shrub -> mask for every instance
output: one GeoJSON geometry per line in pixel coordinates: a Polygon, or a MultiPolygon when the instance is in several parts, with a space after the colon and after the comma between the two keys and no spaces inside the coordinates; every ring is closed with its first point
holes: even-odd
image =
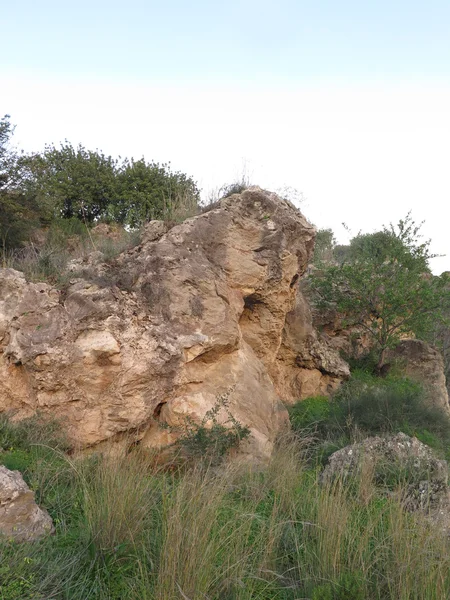
{"type": "MultiPolygon", "coordinates": [[[[179,450],[179,457],[182,462],[203,461],[209,465],[218,465],[232,449],[237,449],[242,441],[249,436],[250,430],[239,422],[231,413],[228,408],[230,396],[236,386],[231,386],[226,392],[218,396],[214,405],[203,417],[199,423],[187,417],[184,424],[176,429],[181,434],[174,446],[179,450]],[[225,421],[219,422],[217,417],[222,410],[228,415],[225,421]]],[[[175,431],[174,427],[165,426],[172,431],[175,431]]]]}
{"type": "Polygon", "coordinates": [[[334,414],[335,418],[341,427],[351,431],[357,428],[368,434],[390,433],[402,431],[411,435],[421,434],[426,436],[429,442],[436,444],[437,438],[442,446],[446,445],[450,439],[450,420],[446,414],[437,407],[429,406],[423,387],[407,378],[391,375],[385,378],[376,377],[362,371],[356,371],[351,379],[343,385],[334,398],[335,407],[334,414]]]}
{"type": "Polygon", "coordinates": [[[292,427],[294,431],[311,431],[315,433],[322,433],[330,419],[331,409],[329,398],[322,396],[313,396],[305,399],[295,404],[288,409],[292,427]]]}
{"type": "Polygon", "coordinates": [[[402,432],[415,437],[442,453],[449,452],[450,442],[450,419],[442,410],[427,403],[426,394],[421,386],[407,378],[395,375],[389,375],[384,378],[377,377],[365,371],[356,370],[349,381],[343,384],[331,401],[321,396],[308,398],[295,404],[289,409],[291,425],[294,431],[302,435],[312,433],[315,441],[312,456],[321,463],[333,452],[351,442],[356,437],[402,432]]]}

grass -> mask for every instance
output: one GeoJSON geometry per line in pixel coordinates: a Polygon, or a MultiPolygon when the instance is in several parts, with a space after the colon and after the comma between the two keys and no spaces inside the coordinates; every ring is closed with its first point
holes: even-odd
{"type": "Polygon", "coordinates": [[[350,380],[342,385],[331,401],[327,398],[319,396],[309,398],[295,404],[289,409],[292,426],[302,437],[309,435],[313,441],[310,447],[313,458],[323,463],[331,453],[354,441],[358,441],[367,436],[403,432],[418,439],[431,447],[446,459],[450,459],[450,419],[446,413],[428,403],[425,392],[420,385],[402,376],[391,374],[384,378],[377,377],[363,370],[355,370],[350,380]]]}
{"type": "Polygon", "coordinates": [[[101,231],[89,228],[83,223],[74,217],[73,219],[60,219],[54,220],[46,231],[41,230],[39,243],[30,243],[25,247],[12,250],[3,258],[3,266],[23,272],[28,280],[36,282],[43,281],[55,285],[64,285],[69,279],[75,277],[74,273],[67,272],[67,266],[70,260],[84,260],[93,252],[98,251],[102,253],[104,262],[112,260],[121,253],[140,243],[140,231],[127,231],[119,226],[111,227],[112,235],[108,235],[101,231]]]}
{"type": "Polygon", "coordinates": [[[206,468],[204,464],[181,470],[162,469],[151,455],[137,449],[122,457],[68,457],[59,442],[50,436],[46,443],[42,422],[37,446],[30,438],[20,444],[19,427],[4,420],[2,442],[11,461],[15,454],[40,502],[53,516],[57,534],[39,542],[20,544],[0,542],[0,599],[123,600],[139,599],[148,600],[295,600],[303,597],[316,600],[441,600],[450,596],[450,556],[448,539],[437,534],[427,523],[406,512],[397,500],[379,497],[370,478],[362,478],[355,491],[337,482],[326,487],[319,483],[319,470],[310,468],[303,460],[304,448],[302,440],[288,438],[281,440],[266,470],[236,463],[206,468]]]}

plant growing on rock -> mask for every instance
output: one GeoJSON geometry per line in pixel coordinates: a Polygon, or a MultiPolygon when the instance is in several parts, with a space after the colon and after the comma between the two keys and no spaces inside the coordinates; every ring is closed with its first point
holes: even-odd
{"type": "MultiPolygon", "coordinates": [[[[176,429],[182,432],[175,445],[180,451],[182,459],[189,462],[201,460],[213,465],[219,464],[232,448],[237,448],[241,442],[249,436],[250,430],[236,419],[229,410],[229,399],[236,386],[231,386],[222,394],[218,395],[215,404],[205,414],[199,423],[187,416],[182,427],[176,429]],[[227,416],[227,420],[219,422],[218,417],[223,410],[227,416]]],[[[175,427],[166,426],[170,430],[175,432],[175,427]]]]}

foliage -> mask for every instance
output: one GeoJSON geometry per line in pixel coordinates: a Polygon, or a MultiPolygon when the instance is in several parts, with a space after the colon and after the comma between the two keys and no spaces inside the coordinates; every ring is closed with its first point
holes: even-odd
{"type": "Polygon", "coordinates": [[[148,163],[143,159],[137,161],[125,159],[121,162],[98,151],[88,150],[80,145],[76,149],[66,141],[60,148],[50,145],[42,153],[21,158],[20,165],[22,176],[22,187],[28,196],[36,198],[40,206],[45,207],[51,217],[77,218],[87,223],[93,223],[101,219],[135,228],[152,219],[172,218],[173,213],[189,203],[189,209],[195,212],[199,198],[199,191],[194,181],[182,172],[172,172],[169,164],[148,163]]]}
{"type": "MultiPolygon", "coordinates": [[[[180,457],[182,461],[195,462],[201,460],[210,465],[218,465],[232,449],[238,448],[241,442],[249,436],[250,430],[236,419],[229,410],[229,400],[235,386],[231,386],[227,391],[218,396],[214,405],[203,417],[199,423],[187,417],[182,427],[178,429],[181,433],[175,445],[180,451],[180,457]],[[226,419],[219,422],[218,417],[221,412],[226,414],[226,419]]],[[[170,431],[174,431],[174,427],[169,427],[170,431]]]]}
{"type": "Polygon", "coordinates": [[[323,396],[313,396],[305,399],[292,405],[289,409],[290,422],[293,430],[298,432],[311,431],[314,433],[323,432],[323,427],[327,425],[330,417],[331,407],[329,399],[323,396]]]}
{"type": "Polygon", "coordinates": [[[329,263],[333,260],[334,254],[334,250],[336,243],[332,229],[318,229],[316,234],[314,250],[313,261],[313,265],[320,267],[320,265],[329,263]]]}
{"type": "Polygon", "coordinates": [[[335,418],[340,426],[350,429],[356,427],[366,433],[371,434],[402,432],[420,437],[421,433],[427,432],[441,440],[442,448],[450,439],[450,419],[442,410],[429,404],[423,389],[419,384],[401,376],[389,375],[384,378],[378,378],[362,371],[353,373],[351,380],[345,383],[338,392],[334,399],[334,403],[339,407],[335,414],[335,418]]]}
{"type": "Polygon", "coordinates": [[[38,203],[47,209],[48,213],[52,216],[67,218],[76,217],[86,222],[92,222],[105,214],[108,206],[116,199],[116,176],[117,162],[111,156],[107,156],[100,152],[87,150],[81,145],[74,149],[70,143],[66,142],[58,148],[52,145],[46,146],[44,152],[21,158],[21,169],[23,173],[23,186],[27,194],[37,198],[38,203]]]}
{"type": "Polygon", "coordinates": [[[11,146],[10,140],[15,128],[10,122],[9,115],[5,115],[0,121],[0,238],[3,267],[5,266],[5,258],[8,249],[18,245],[28,236],[32,228],[38,224],[38,212],[34,201],[15,188],[16,166],[18,158],[15,149],[11,146]]]}
{"type": "Polygon", "coordinates": [[[199,200],[199,191],[194,181],[186,175],[178,171],[172,172],[169,164],[148,163],[143,159],[136,161],[132,160],[124,160],[119,170],[117,183],[118,189],[116,198],[108,207],[107,218],[119,223],[125,224],[131,227],[138,227],[153,219],[163,219],[170,220],[178,215],[184,218],[196,214],[199,200]],[[184,206],[188,213],[182,216],[179,212],[184,206]]]}
{"type": "Polygon", "coordinates": [[[370,335],[378,355],[377,370],[381,370],[384,364],[386,350],[396,345],[404,334],[423,338],[442,316],[444,308],[450,305],[450,291],[446,288],[442,279],[431,275],[428,268],[428,262],[433,257],[429,249],[429,242],[420,242],[419,228],[408,215],[396,228],[392,226],[374,234],[359,235],[351,241],[347,262],[326,266],[312,276],[310,282],[317,306],[323,309],[334,309],[341,315],[344,325],[359,328],[370,335]]]}
{"type": "Polygon", "coordinates": [[[0,120],[0,189],[1,189],[7,186],[9,182],[11,170],[11,163],[13,163],[15,159],[15,155],[14,151],[10,146],[10,140],[13,134],[15,127],[11,124],[9,115],[5,115],[0,120]]]}
{"type": "Polygon", "coordinates": [[[313,434],[313,458],[322,462],[332,453],[348,444],[356,437],[402,432],[415,437],[445,455],[450,445],[450,418],[442,410],[429,404],[423,389],[420,385],[407,378],[390,374],[384,378],[376,377],[368,372],[355,370],[350,381],[343,383],[331,401],[321,397],[306,398],[289,408],[290,419],[293,430],[298,435],[313,434]]]}

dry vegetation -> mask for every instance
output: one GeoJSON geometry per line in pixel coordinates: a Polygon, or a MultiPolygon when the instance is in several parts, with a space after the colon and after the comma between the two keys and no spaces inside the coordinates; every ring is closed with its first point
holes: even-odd
{"type": "Polygon", "coordinates": [[[39,543],[18,545],[4,541],[0,546],[0,596],[3,600],[22,599],[59,599],[228,600],[296,600],[300,598],[315,600],[441,600],[450,597],[450,565],[449,540],[425,521],[405,511],[399,499],[380,497],[368,471],[351,486],[337,481],[331,486],[320,485],[318,469],[305,462],[304,443],[298,436],[281,440],[269,466],[263,470],[233,463],[218,468],[199,462],[187,469],[161,469],[150,455],[137,449],[120,458],[70,458],[62,452],[63,445],[51,427],[50,444],[43,444],[42,424],[35,423],[40,445],[34,445],[32,436],[23,444],[15,426],[3,419],[0,431],[2,447],[10,449],[0,454],[3,463],[10,468],[20,468],[37,494],[37,500],[49,510],[56,524],[56,535],[39,543]]]}

